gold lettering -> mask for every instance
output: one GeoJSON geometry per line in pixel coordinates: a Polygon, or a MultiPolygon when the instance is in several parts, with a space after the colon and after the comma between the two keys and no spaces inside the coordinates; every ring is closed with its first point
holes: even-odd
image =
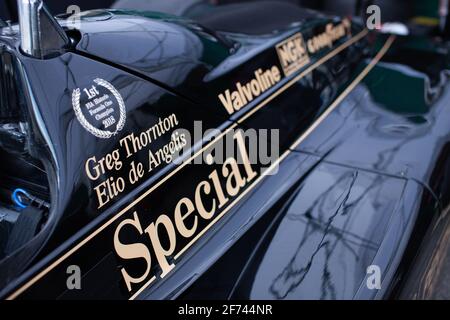
{"type": "Polygon", "coordinates": [[[219,98],[223,105],[226,109],[229,114],[232,114],[234,111],[231,95],[229,90],[226,90],[225,92],[225,96],[222,94],[219,95],[219,98]]]}
{"type": "Polygon", "coordinates": [[[126,284],[128,291],[132,291],[132,284],[137,284],[145,280],[149,274],[151,265],[151,258],[150,253],[146,245],[141,243],[125,244],[122,243],[119,238],[120,232],[124,227],[128,225],[132,227],[138,231],[140,235],[144,234],[142,228],[136,212],[133,212],[133,219],[126,219],[121,222],[116,229],[114,235],[114,247],[117,254],[120,258],[129,260],[130,259],[144,259],[146,264],[146,268],[144,273],[139,277],[133,277],[124,269],[126,268],[121,268],[121,272],[126,284]]]}
{"type": "Polygon", "coordinates": [[[224,163],[222,169],[222,173],[224,177],[228,178],[226,183],[226,187],[227,193],[231,196],[236,196],[239,192],[241,188],[246,184],[246,180],[242,178],[238,165],[236,161],[233,157],[229,157],[224,163]],[[229,165],[230,169],[227,168],[227,165],[229,165]]]}
{"type": "Polygon", "coordinates": [[[175,210],[174,216],[175,222],[177,229],[183,237],[188,238],[192,236],[195,232],[197,227],[198,219],[196,215],[194,218],[193,224],[191,228],[186,228],[185,220],[193,213],[195,209],[193,204],[191,200],[187,198],[182,198],[177,204],[175,210]],[[186,207],[186,212],[182,213],[182,206],[186,207]]]}
{"type": "Polygon", "coordinates": [[[208,211],[205,209],[201,194],[201,191],[203,187],[204,194],[209,195],[211,191],[211,187],[209,182],[205,181],[201,181],[203,182],[199,183],[196,189],[195,196],[195,202],[197,209],[199,213],[202,218],[208,220],[212,218],[216,210],[216,203],[214,198],[212,202],[212,207],[210,211],[208,211]]]}
{"type": "Polygon", "coordinates": [[[238,111],[280,81],[281,81],[281,75],[277,66],[273,66],[267,70],[257,69],[253,74],[253,78],[243,85],[239,82],[236,83],[236,90],[232,91],[228,89],[223,93],[219,94],[218,98],[229,114],[233,114],[234,112],[238,111]]]}
{"type": "Polygon", "coordinates": [[[239,151],[246,171],[247,177],[247,183],[253,180],[257,175],[257,174],[253,169],[251,166],[249,156],[247,152],[247,148],[245,147],[245,143],[244,139],[242,135],[242,131],[238,131],[234,136],[237,142],[239,151]]]}
{"type": "Polygon", "coordinates": [[[170,218],[166,215],[160,215],[155,223],[151,223],[145,230],[145,231],[149,236],[159,265],[162,271],[161,278],[163,278],[173,269],[175,265],[168,262],[167,258],[174,253],[176,246],[176,236],[175,229],[170,218]],[[169,248],[165,249],[161,242],[161,238],[158,231],[160,226],[164,228],[165,232],[168,237],[169,244],[169,248]]]}
{"type": "Polygon", "coordinates": [[[209,177],[213,182],[214,188],[216,192],[219,202],[219,208],[221,208],[230,200],[226,197],[225,197],[224,193],[219,176],[218,175],[217,171],[213,171],[209,176],[209,177]]]}

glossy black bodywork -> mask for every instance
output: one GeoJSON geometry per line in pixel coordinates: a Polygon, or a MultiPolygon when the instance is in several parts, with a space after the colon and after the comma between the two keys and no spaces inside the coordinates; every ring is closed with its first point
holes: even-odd
{"type": "MultiPolygon", "coordinates": [[[[120,139],[131,133],[144,130],[162,118],[176,114],[181,127],[193,133],[195,121],[201,120],[204,128],[216,128],[222,131],[235,124],[242,129],[279,129],[280,153],[290,153],[280,162],[277,174],[265,177],[234,206],[180,258],[171,274],[138,292],[128,292],[119,270],[126,263],[114,253],[112,241],[116,221],[46,273],[17,297],[22,298],[77,299],[126,299],[132,296],[143,299],[202,298],[265,299],[361,299],[400,297],[433,297],[429,266],[446,247],[446,214],[450,199],[449,181],[450,91],[445,72],[448,65],[448,45],[439,41],[416,37],[399,37],[380,63],[299,146],[291,147],[297,138],[305,132],[367,64],[388,36],[372,32],[325,62],[272,99],[272,95],[302,71],[288,77],[233,115],[227,113],[216,96],[237,81],[248,82],[256,69],[280,64],[274,48],[281,41],[300,31],[305,39],[321,32],[326,24],[340,19],[319,17],[268,35],[250,36],[209,31],[191,21],[163,15],[118,11],[101,11],[86,15],[79,30],[68,31],[77,44],[60,57],[37,61],[20,53],[18,35],[0,36],[2,57],[13,54],[21,89],[24,93],[34,142],[33,152],[45,165],[49,177],[52,200],[51,214],[45,227],[27,248],[20,250],[1,264],[1,296],[8,297],[85,239],[107,221],[176,168],[174,163],[163,165],[99,210],[93,190],[94,186],[84,173],[85,159],[94,156],[100,158],[117,148],[120,139]],[[111,82],[123,96],[127,109],[127,123],[121,134],[106,140],[95,138],[80,125],[74,114],[71,102],[72,90],[89,85],[96,76],[111,82]],[[66,289],[67,266],[77,264],[83,271],[83,290],[66,289]],[[381,290],[371,290],[366,287],[367,267],[378,264],[383,276],[381,290]],[[265,100],[270,102],[243,121],[239,120],[265,100]],[[426,249],[433,231],[433,243],[440,243],[426,249]]],[[[187,166],[122,216],[130,218],[135,210],[143,213],[142,224],[147,225],[189,192],[188,185],[196,185],[210,169],[204,164],[187,166]]],[[[311,58],[312,64],[349,39],[350,35],[311,58]]],[[[150,149],[156,150],[171,140],[167,134],[150,149]]],[[[194,136],[197,149],[209,141],[194,136]]],[[[128,161],[144,161],[145,155],[139,154],[128,161]]],[[[353,24],[352,37],[363,29],[353,24]]],[[[125,171],[111,172],[114,178],[124,175],[125,171]]]]}

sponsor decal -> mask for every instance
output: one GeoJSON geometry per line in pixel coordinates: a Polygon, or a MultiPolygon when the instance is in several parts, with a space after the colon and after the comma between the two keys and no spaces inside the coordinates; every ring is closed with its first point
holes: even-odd
{"type": "Polygon", "coordinates": [[[227,89],[224,93],[219,94],[219,99],[229,114],[232,114],[248,104],[272,87],[276,85],[281,80],[281,76],[279,68],[276,65],[266,70],[259,69],[254,72],[254,77],[246,83],[242,84],[237,82],[234,90],[227,89]]]}
{"type": "Polygon", "coordinates": [[[72,91],[72,105],[76,116],[81,125],[89,132],[95,136],[102,139],[107,139],[119,133],[124,127],[126,120],[126,109],[124,101],[121,95],[113,85],[104,79],[96,78],[91,85],[82,89],[78,88],[72,91]]]}
{"type": "Polygon", "coordinates": [[[276,46],[277,53],[285,75],[286,77],[292,74],[300,69],[309,63],[310,59],[301,33],[297,33],[276,46]]]}
{"type": "MultiPolygon", "coordinates": [[[[336,25],[330,23],[325,26],[325,31],[319,34],[313,36],[305,42],[302,33],[299,32],[277,44],[275,47],[278,58],[283,71],[284,77],[288,77],[300,70],[311,62],[310,55],[316,54],[326,48],[332,48],[333,44],[347,35],[351,37],[351,21],[345,18],[342,22],[336,25]]],[[[219,101],[230,115],[238,111],[247,105],[273,87],[281,81],[283,77],[278,66],[275,65],[267,69],[259,69],[255,71],[252,79],[245,83],[237,82],[232,89],[227,89],[218,95],[219,101]]]]}
{"type": "Polygon", "coordinates": [[[333,25],[332,23],[326,25],[325,30],[323,33],[314,36],[307,41],[307,47],[310,54],[314,54],[325,48],[332,48],[333,44],[337,41],[346,36],[351,34],[351,23],[349,19],[344,19],[341,23],[337,25],[333,25]]]}

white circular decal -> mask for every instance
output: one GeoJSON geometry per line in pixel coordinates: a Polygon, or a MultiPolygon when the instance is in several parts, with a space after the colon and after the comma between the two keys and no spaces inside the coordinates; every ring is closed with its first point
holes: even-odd
{"type": "Polygon", "coordinates": [[[123,129],[126,121],[126,108],[122,97],[116,88],[110,83],[103,79],[98,78],[93,81],[92,86],[80,89],[80,88],[75,89],[72,94],[72,103],[75,114],[81,125],[89,132],[98,138],[107,139],[115,135],[123,129]]]}

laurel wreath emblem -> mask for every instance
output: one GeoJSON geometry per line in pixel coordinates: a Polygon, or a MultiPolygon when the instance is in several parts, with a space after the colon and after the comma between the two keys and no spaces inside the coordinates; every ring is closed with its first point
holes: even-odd
{"type": "Polygon", "coordinates": [[[81,90],[78,88],[73,91],[72,96],[72,103],[75,114],[78,120],[83,127],[89,132],[95,136],[99,138],[106,139],[110,138],[115,135],[123,129],[125,125],[126,119],[126,109],[125,104],[121,95],[114,86],[105,80],[104,79],[96,78],[94,81],[96,84],[105,88],[113,94],[119,105],[120,117],[116,127],[116,131],[102,130],[95,127],[87,120],[82,111],[80,106],[80,102],[81,90]]]}

